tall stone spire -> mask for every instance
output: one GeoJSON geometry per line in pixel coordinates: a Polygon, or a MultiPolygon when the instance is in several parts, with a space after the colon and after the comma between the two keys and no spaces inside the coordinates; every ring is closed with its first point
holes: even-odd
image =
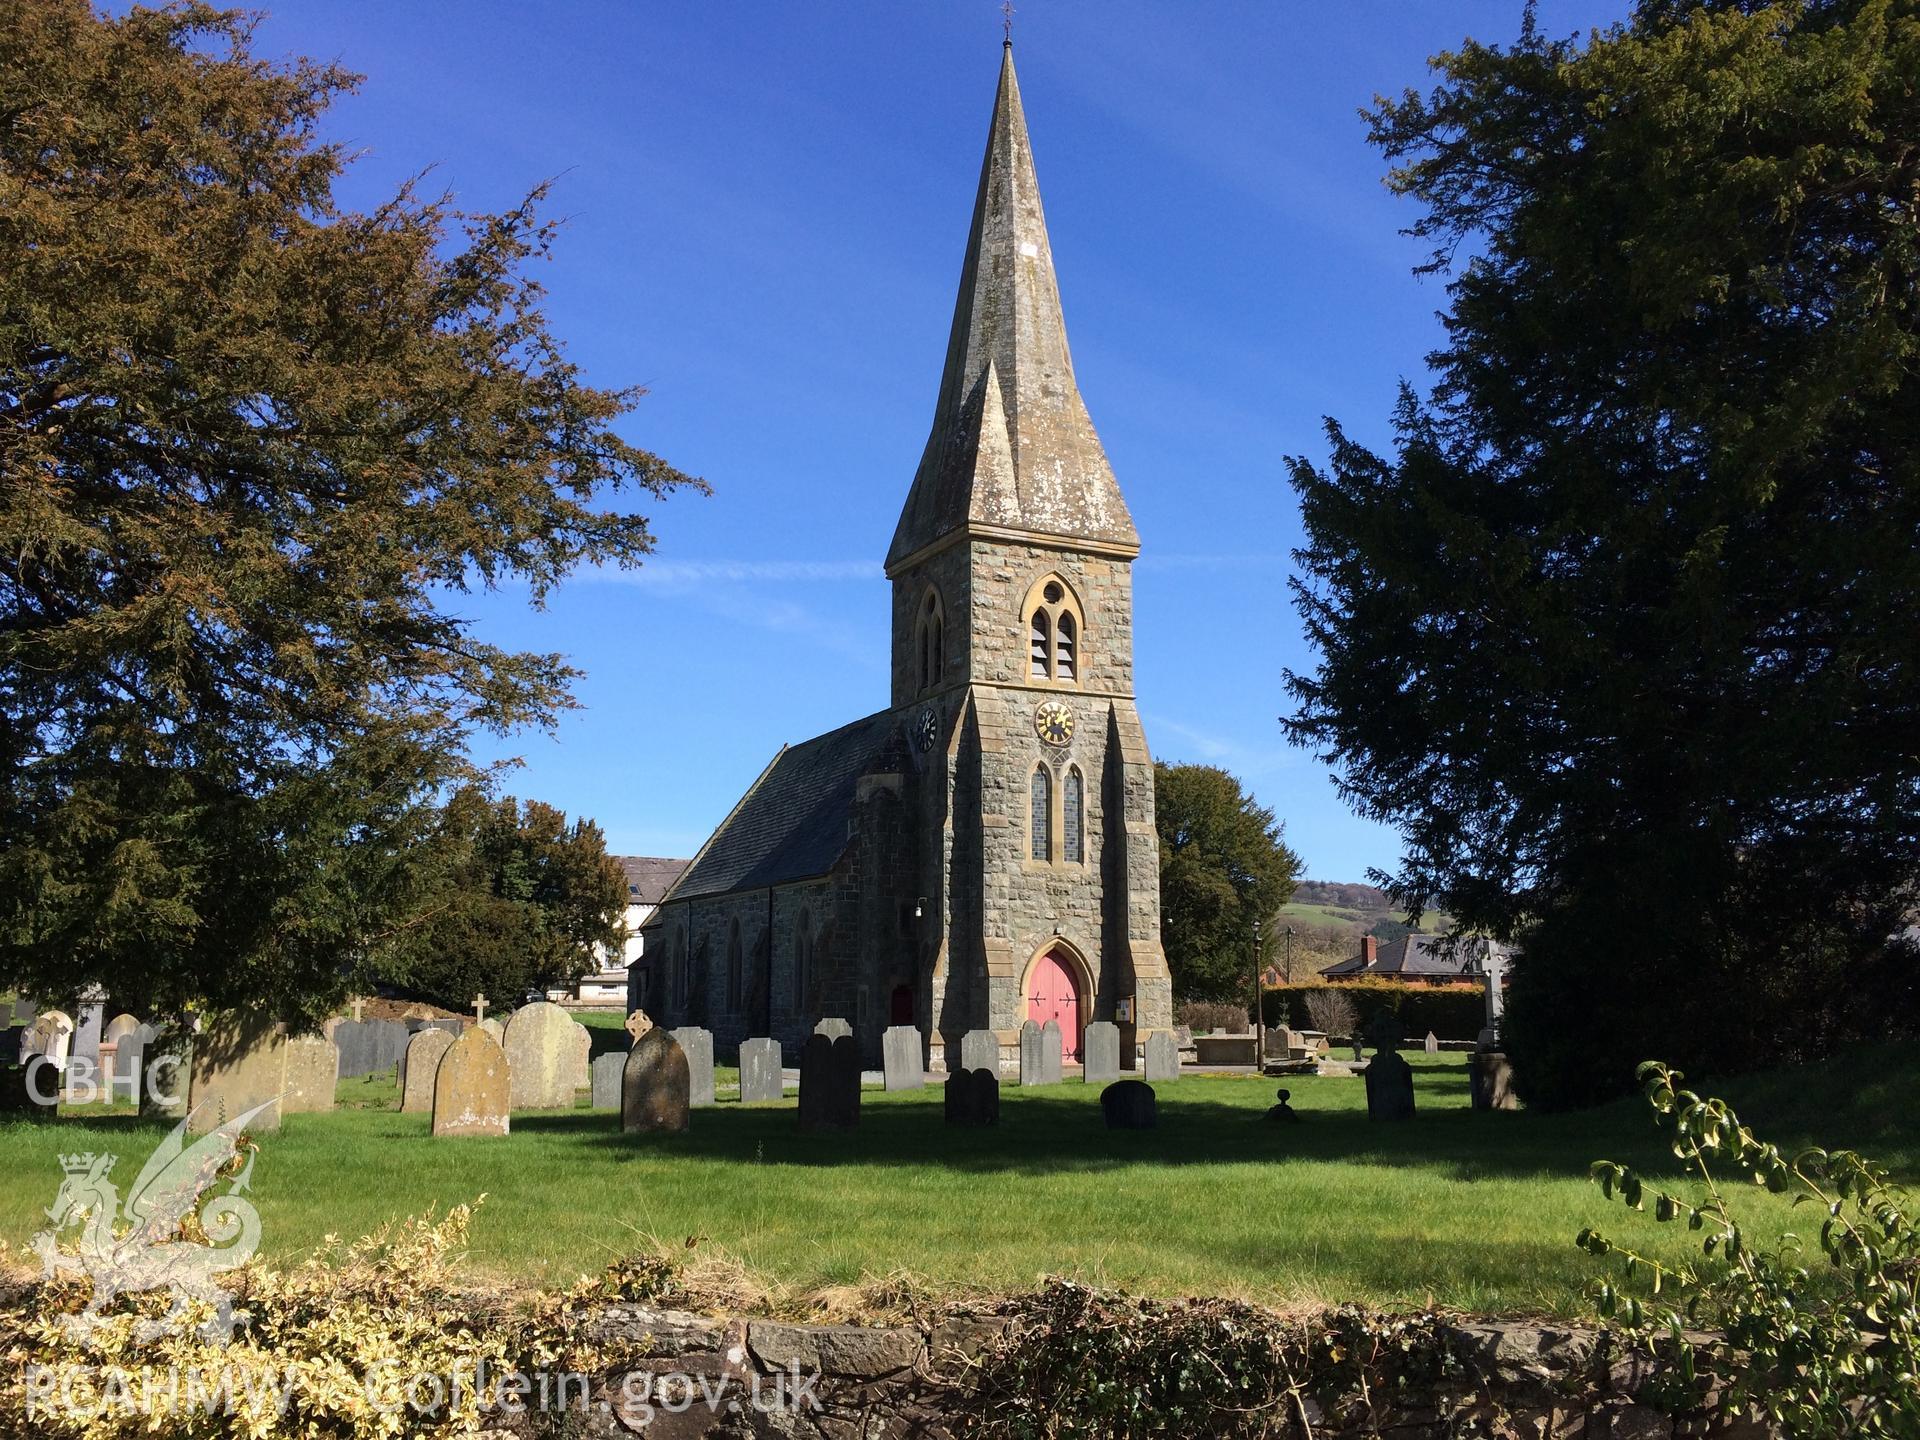
{"type": "Polygon", "coordinates": [[[1002,535],[1034,534],[1126,554],[1138,553],[1138,536],[1075,382],[1037,182],[1009,43],[1006,47],[932,430],[888,553],[888,572],[937,543],[969,530],[1002,535]]]}

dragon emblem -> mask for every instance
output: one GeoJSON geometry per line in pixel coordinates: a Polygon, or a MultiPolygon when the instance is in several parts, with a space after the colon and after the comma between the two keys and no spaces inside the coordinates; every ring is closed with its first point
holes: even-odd
{"type": "Polygon", "coordinates": [[[171,1306],[162,1318],[141,1323],[138,1333],[146,1341],[180,1326],[191,1302],[202,1301],[214,1310],[199,1332],[205,1340],[230,1340],[234,1326],[248,1318],[214,1277],[244,1264],[257,1252],[261,1226],[254,1204],[242,1197],[251,1182],[252,1156],[225,1192],[201,1204],[202,1196],[234,1161],[245,1126],[277,1101],[269,1101],[243,1113],[189,1144],[186,1133],[192,1117],[183,1118],[145,1163],[122,1206],[119,1187],[109,1178],[118,1156],[90,1152],[59,1157],[66,1178],[46,1216],[52,1224],[32,1240],[48,1281],[63,1273],[83,1273],[93,1281],[92,1297],[82,1313],[62,1318],[68,1332],[84,1338],[104,1318],[108,1307],[122,1294],[170,1291],[171,1306]],[[185,1238],[182,1225],[195,1215],[208,1243],[185,1238]],[[81,1227],[72,1249],[62,1250],[58,1236],[74,1223],[81,1227]]]}

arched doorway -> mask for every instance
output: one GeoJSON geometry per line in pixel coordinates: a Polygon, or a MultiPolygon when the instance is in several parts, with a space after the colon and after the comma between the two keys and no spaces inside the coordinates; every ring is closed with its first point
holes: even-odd
{"type": "Polygon", "coordinates": [[[1058,1022],[1062,1038],[1063,1059],[1077,1063],[1080,1058],[1081,1032],[1081,997],[1076,975],[1077,968],[1070,957],[1056,948],[1040,956],[1031,967],[1027,988],[1027,1017],[1043,1025],[1050,1019],[1058,1022]]]}

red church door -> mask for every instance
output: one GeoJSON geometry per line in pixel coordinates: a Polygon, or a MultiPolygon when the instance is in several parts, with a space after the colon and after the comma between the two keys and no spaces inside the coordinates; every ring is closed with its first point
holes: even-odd
{"type": "Polygon", "coordinates": [[[1053,952],[1036,961],[1030,982],[1027,1016],[1042,1026],[1050,1019],[1058,1022],[1062,1038],[1063,1058],[1077,1063],[1080,1056],[1080,996],[1067,962],[1053,952]]]}

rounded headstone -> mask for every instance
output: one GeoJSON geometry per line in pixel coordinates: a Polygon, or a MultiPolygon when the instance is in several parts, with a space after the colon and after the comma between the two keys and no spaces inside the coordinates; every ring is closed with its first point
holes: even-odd
{"type": "Polygon", "coordinates": [[[506,1023],[504,1047],[509,1066],[512,1109],[570,1109],[575,1103],[574,1075],[578,1055],[575,1023],[562,1007],[544,1000],[516,1009],[506,1023]]]}
{"type": "Polygon", "coordinates": [[[1157,1109],[1155,1093],[1152,1086],[1141,1080],[1125,1079],[1106,1086],[1101,1095],[1102,1110],[1107,1129],[1153,1129],[1157,1122],[1157,1109]]]}
{"type": "Polygon", "coordinates": [[[282,1108],[286,1113],[328,1113],[335,1108],[339,1066],[339,1053],[331,1041],[322,1033],[292,1038],[287,1044],[287,1089],[282,1108]]]}
{"type": "Polygon", "coordinates": [[[623,1132],[683,1132],[688,1129],[690,1106],[690,1077],[686,1054],[672,1034],[657,1027],[637,1039],[625,1058],[622,1076],[621,1120],[623,1132]]]}
{"type": "Polygon", "coordinates": [[[455,1038],[443,1029],[433,1027],[418,1031],[410,1039],[405,1056],[404,1081],[400,1109],[408,1113],[430,1113],[433,1108],[438,1066],[446,1053],[455,1042],[455,1038]]]}
{"type": "Polygon", "coordinates": [[[432,1135],[451,1138],[504,1136],[509,1135],[511,1094],[510,1069],[506,1053],[482,1027],[470,1027],[444,1052],[436,1069],[433,1096],[432,1135]]]}

